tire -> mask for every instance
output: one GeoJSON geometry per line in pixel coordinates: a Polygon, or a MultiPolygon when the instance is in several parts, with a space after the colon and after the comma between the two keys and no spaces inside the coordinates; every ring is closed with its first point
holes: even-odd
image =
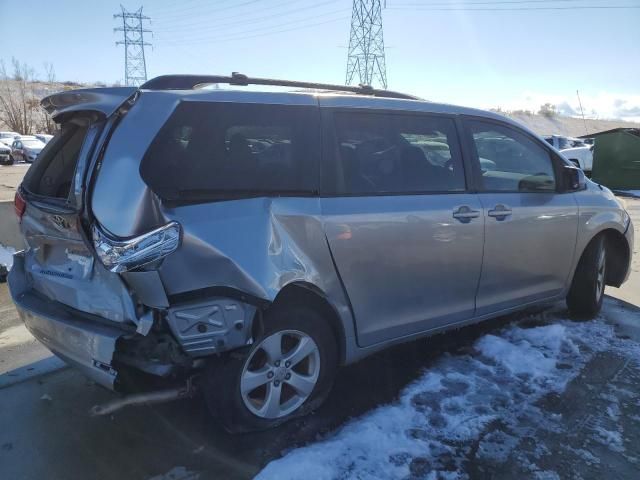
{"type": "Polygon", "coordinates": [[[203,392],[210,412],[229,433],[236,433],[269,429],[292,419],[306,414],[318,407],[326,398],[332,386],[338,361],[337,341],[328,322],[314,310],[303,306],[275,306],[264,314],[264,330],[251,347],[243,352],[230,352],[224,359],[212,359],[204,373],[203,392]]]}
{"type": "Polygon", "coordinates": [[[14,158],[10,153],[9,157],[9,161],[8,165],[12,165],[15,163],[15,159],[14,158]]]}
{"type": "Polygon", "coordinates": [[[582,318],[593,318],[600,312],[603,300],[606,280],[606,244],[604,236],[601,235],[592,240],[585,250],[580,260],[573,279],[566,301],[570,312],[582,318]]]}

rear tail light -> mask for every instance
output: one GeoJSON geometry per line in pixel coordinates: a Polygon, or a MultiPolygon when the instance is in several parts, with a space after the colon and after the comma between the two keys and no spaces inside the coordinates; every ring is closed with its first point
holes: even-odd
{"type": "Polygon", "coordinates": [[[26,209],[26,201],[18,189],[16,191],[14,198],[14,209],[19,221],[21,221],[26,209]]]}
{"type": "Polygon", "coordinates": [[[97,226],[93,226],[93,241],[98,257],[106,268],[113,272],[123,272],[135,269],[163,258],[176,250],[179,246],[181,234],[181,226],[176,222],[171,222],[166,225],[140,236],[126,240],[118,240],[110,238],[97,226]]]}

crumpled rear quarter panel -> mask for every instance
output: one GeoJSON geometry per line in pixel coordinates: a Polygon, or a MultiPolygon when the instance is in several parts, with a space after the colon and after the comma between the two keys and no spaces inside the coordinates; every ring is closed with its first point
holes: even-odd
{"type": "Polygon", "coordinates": [[[341,291],[328,248],[319,215],[319,200],[315,198],[256,198],[185,206],[164,210],[167,219],[179,222],[183,228],[182,244],[176,252],[166,258],[159,271],[168,295],[173,295],[210,286],[224,286],[234,288],[263,299],[272,300],[284,286],[295,281],[307,282],[316,286],[326,293],[341,291]]]}

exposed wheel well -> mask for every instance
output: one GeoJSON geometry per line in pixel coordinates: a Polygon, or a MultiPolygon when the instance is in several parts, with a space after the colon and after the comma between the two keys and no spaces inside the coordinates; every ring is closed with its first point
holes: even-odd
{"type": "Polygon", "coordinates": [[[605,229],[594,237],[585,248],[582,254],[587,250],[588,246],[602,236],[605,238],[605,246],[607,255],[606,276],[606,285],[619,287],[625,279],[629,262],[629,257],[630,253],[628,244],[623,234],[613,229],[605,229]]]}
{"type": "Polygon", "coordinates": [[[286,286],[279,292],[274,301],[268,308],[273,308],[279,305],[287,304],[288,305],[294,304],[312,308],[328,320],[336,339],[339,355],[339,363],[343,365],[345,356],[345,338],[344,329],[341,321],[336,311],[326,298],[323,293],[313,285],[302,283],[294,283],[286,286]]]}
{"type": "Polygon", "coordinates": [[[629,265],[630,251],[628,243],[624,235],[613,229],[608,229],[601,233],[605,238],[607,253],[607,271],[606,284],[616,287],[619,287],[625,279],[629,265]]]}

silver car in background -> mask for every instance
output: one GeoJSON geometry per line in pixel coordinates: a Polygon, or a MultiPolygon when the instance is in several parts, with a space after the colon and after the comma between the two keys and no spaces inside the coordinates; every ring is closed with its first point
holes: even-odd
{"type": "Polygon", "coordinates": [[[541,138],[511,120],[490,112],[425,102],[404,94],[370,89],[251,78],[236,74],[230,77],[174,75],[152,79],[140,88],[87,89],[57,94],[43,100],[43,105],[61,125],[59,133],[49,142],[27,174],[15,199],[27,248],[16,255],[9,279],[12,296],[26,326],[45,346],[107,388],[127,392],[140,374],[179,383],[195,378],[215,416],[230,431],[265,429],[316,408],[329,393],[337,366],[352,363],[386,347],[536,305],[565,299],[574,315],[587,318],[598,314],[606,285],[621,286],[629,273],[634,233],[628,214],[608,189],[589,181],[541,138]],[[213,83],[283,85],[298,91],[268,92],[198,88],[213,83]]]}
{"type": "Polygon", "coordinates": [[[20,136],[13,141],[11,151],[11,156],[14,162],[21,161],[28,163],[33,163],[41,152],[45,145],[44,143],[33,136],[20,136]]]}

